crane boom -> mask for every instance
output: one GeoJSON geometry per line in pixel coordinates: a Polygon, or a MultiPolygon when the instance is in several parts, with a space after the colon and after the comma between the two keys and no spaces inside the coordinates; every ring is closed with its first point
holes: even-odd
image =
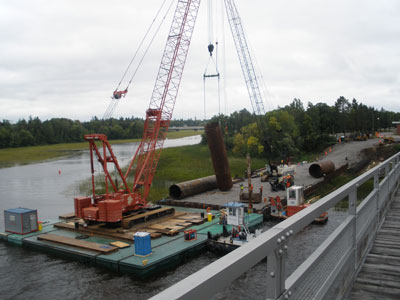
{"type": "Polygon", "coordinates": [[[232,34],[245,81],[253,110],[256,115],[265,115],[265,112],[262,98],[257,78],[256,73],[252,60],[245,34],[237,8],[233,0],[225,0],[225,5],[229,23],[232,34]]]}
{"type": "MultiPolygon", "coordinates": [[[[146,111],[146,117],[142,139],[131,161],[125,174],[123,174],[109,144],[105,135],[95,134],[84,136],[90,145],[93,197],[93,204],[88,197],[74,198],[76,215],[85,219],[106,222],[118,222],[122,220],[124,214],[147,206],[147,199],[170,123],[188,52],[201,0],[178,0],[177,6],[174,15],[164,50],[151,98],[149,107],[146,111]],[[94,168],[94,155],[102,165],[104,173],[106,193],[102,195],[96,195],[95,191],[94,168]],[[113,163],[122,182],[120,187],[113,182],[107,166],[108,163],[113,163]],[[135,174],[132,188],[128,187],[127,180],[128,176],[135,165],[135,174]],[[108,183],[114,190],[109,194],[108,183]],[[98,147],[95,142],[101,143],[103,147],[98,147]],[[103,149],[102,154],[99,149],[103,149]]],[[[243,28],[235,5],[233,0],[224,0],[232,33],[254,112],[258,115],[264,115],[265,113],[261,95],[243,28]]],[[[257,118],[258,128],[262,131],[262,118],[257,118]]]]}
{"type": "Polygon", "coordinates": [[[172,23],[164,50],[149,107],[146,112],[146,118],[141,142],[129,165],[127,172],[123,174],[109,144],[106,135],[96,134],[85,135],[85,139],[89,142],[90,146],[93,198],[79,197],[74,199],[76,216],[84,219],[105,222],[117,222],[122,221],[123,226],[130,224],[129,218],[124,218],[123,214],[147,207],[147,199],[171,119],[193,31],[201,0],[178,0],[172,23]],[[105,186],[105,194],[96,196],[94,173],[94,155],[101,164],[104,172],[105,186]],[[113,163],[122,183],[120,187],[112,179],[107,167],[107,163],[113,163]],[[133,186],[130,190],[127,182],[128,175],[136,162],[133,186]],[[113,187],[110,193],[108,189],[109,184],[113,187]],[[101,143],[101,147],[95,143],[101,143]]]}
{"type": "Polygon", "coordinates": [[[200,4],[200,0],[179,0],[174,15],[173,20],[165,47],[151,99],[149,107],[146,113],[146,118],[143,136],[140,145],[127,170],[125,177],[127,177],[134,163],[137,161],[136,169],[133,187],[136,193],[143,187],[141,195],[144,202],[148,195],[168,129],[172,115],[189,47],[198,11],[200,4]]]}

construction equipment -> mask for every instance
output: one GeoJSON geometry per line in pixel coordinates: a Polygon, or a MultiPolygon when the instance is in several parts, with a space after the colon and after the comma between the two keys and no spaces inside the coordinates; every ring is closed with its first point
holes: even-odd
{"type": "Polygon", "coordinates": [[[146,112],[143,136],[140,144],[124,175],[105,135],[97,134],[84,135],[85,140],[89,141],[91,157],[92,187],[93,193],[92,197],[83,197],[75,198],[75,211],[77,216],[87,220],[107,222],[120,222],[124,215],[148,207],[147,198],[171,119],[187,55],[200,3],[200,0],[179,0],[173,18],[152,95],[149,107],[146,112]],[[105,188],[105,194],[97,195],[95,189],[94,164],[95,157],[101,164],[104,172],[105,188]],[[122,182],[120,187],[112,179],[108,169],[108,163],[112,163],[122,182]],[[128,186],[127,179],[134,165],[136,165],[133,186],[128,186]],[[108,185],[112,186],[113,192],[109,194],[108,185]],[[101,149],[96,145],[96,141],[101,143],[101,149]]]}
{"type": "Polygon", "coordinates": [[[289,175],[282,176],[270,181],[271,189],[272,191],[287,190],[287,188],[288,188],[294,185],[294,179],[293,175],[289,175]]]}
{"type": "MultiPolygon", "coordinates": [[[[79,197],[74,199],[76,216],[88,220],[114,223],[119,222],[128,214],[149,208],[147,199],[172,116],[173,111],[197,15],[201,0],[178,0],[172,23],[165,47],[152,95],[149,107],[146,112],[146,118],[141,142],[124,175],[105,135],[97,134],[91,134],[84,137],[90,144],[90,153],[93,197],[79,197]],[[95,159],[101,163],[104,172],[105,188],[105,194],[97,195],[95,188],[94,163],[95,159]],[[108,169],[109,162],[113,164],[116,172],[120,178],[121,182],[119,187],[117,179],[114,183],[108,169]],[[132,188],[127,184],[128,176],[134,167],[135,173],[132,188]],[[109,192],[109,184],[114,191],[109,192]],[[97,146],[96,142],[101,143],[101,147],[97,146]]],[[[235,5],[233,0],[225,0],[225,5],[236,48],[254,112],[258,115],[264,115],[265,113],[255,71],[247,44],[244,31],[235,5]]],[[[120,83],[111,97],[117,101],[126,95],[129,85],[123,90],[118,90],[120,83]]],[[[109,118],[116,106],[112,105],[107,112],[109,118]]],[[[265,127],[259,124],[263,118],[258,118],[258,127],[262,131],[265,127]]],[[[131,224],[129,220],[125,219],[123,224],[131,224]]],[[[134,214],[128,218],[136,218],[134,214]]]]}

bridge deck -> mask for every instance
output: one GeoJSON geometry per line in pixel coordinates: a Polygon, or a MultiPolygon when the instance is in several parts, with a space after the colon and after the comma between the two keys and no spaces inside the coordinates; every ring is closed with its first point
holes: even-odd
{"type": "Polygon", "coordinates": [[[378,231],[376,239],[356,280],[349,296],[349,300],[357,300],[361,299],[365,300],[374,299],[400,299],[400,193],[397,193],[396,197],[391,205],[381,229],[378,231]]]}

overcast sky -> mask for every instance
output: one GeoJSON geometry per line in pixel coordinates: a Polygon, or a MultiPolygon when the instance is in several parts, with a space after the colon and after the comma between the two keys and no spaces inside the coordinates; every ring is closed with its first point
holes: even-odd
{"type": "MultiPolygon", "coordinates": [[[[102,117],[109,103],[111,95],[163,0],[1,0],[0,5],[0,119],[14,120],[38,116],[43,120],[55,117],[89,120],[94,116],[102,117]]],[[[261,80],[267,88],[267,96],[264,100],[266,111],[288,104],[295,98],[300,98],[305,104],[323,102],[332,105],[339,96],[357,100],[367,105],[399,112],[400,86],[400,0],[305,0],[299,1],[235,0],[260,72],[261,80]]],[[[174,112],[173,118],[204,118],[203,74],[208,60],[207,0],[203,0],[200,9],[174,112]]],[[[218,62],[221,76],[220,113],[228,113],[245,108],[251,111],[251,106],[225,14],[221,8],[222,0],[214,0],[214,37],[219,41],[218,62]]],[[[114,113],[114,117],[128,116],[143,117],[148,106],[175,5],[175,0],[171,10],[130,87],[127,97],[122,99],[114,113]]],[[[206,84],[206,117],[218,114],[217,81],[209,79],[206,84]]]]}

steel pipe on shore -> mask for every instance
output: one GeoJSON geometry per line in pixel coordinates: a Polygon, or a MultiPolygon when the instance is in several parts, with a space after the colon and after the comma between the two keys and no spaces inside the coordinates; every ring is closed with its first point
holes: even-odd
{"type": "Polygon", "coordinates": [[[175,199],[182,199],[186,197],[198,194],[217,188],[217,180],[215,175],[209,176],[192,180],[176,184],[170,186],[169,191],[170,196],[175,199]]]}
{"type": "Polygon", "coordinates": [[[312,177],[317,178],[319,178],[325,175],[335,171],[335,166],[333,162],[331,161],[323,161],[318,163],[312,164],[309,168],[309,173],[312,177]]]}

